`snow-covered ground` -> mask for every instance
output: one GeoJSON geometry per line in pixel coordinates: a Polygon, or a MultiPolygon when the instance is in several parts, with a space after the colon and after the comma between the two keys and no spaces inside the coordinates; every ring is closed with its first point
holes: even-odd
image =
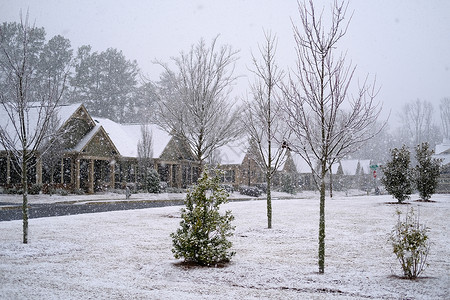
{"type": "MultiPolygon", "coordinates": [[[[434,195],[431,203],[415,202],[418,197],[414,195],[409,205],[386,204],[395,200],[388,196],[359,196],[347,197],[340,195],[326,201],[326,261],[325,274],[321,275],[317,273],[318,194],[299,194],[299,199],[281,199],[273,201],[273,229],[267,229],[265,201],[260,200],[228,203],[223,207],[234,211],[236,231],[233,239],[235,255],[228,266],[220,268],[185,267],[172,257],[170,233],[178,229],[180,206],[35,219],[30,219],[30,244],[21,244],[22,221],[0,222],[0,299],[385,299],[450,299],[450,241],[448,236],[450,219],[450,195],[434,195]],[[430,265],[421,278],[414,281],[399,278],[401,270],[386,239],[397,220],[396,209],[406,211],[410,206],[420,210],[420,220],[430,228],[430,238],[433,243],[428,261],[430,265]]],[[[51,201],[39,196],[30,201],[51,201]]],[[[64,201],[77,200],[75,196],[65,196],[64,201]]]]}

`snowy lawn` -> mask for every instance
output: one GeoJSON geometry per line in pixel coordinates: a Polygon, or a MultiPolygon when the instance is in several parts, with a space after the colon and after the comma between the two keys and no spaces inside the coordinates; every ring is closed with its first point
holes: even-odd
{"type": "Polygon", "coordinates": [[[0,299],[330,299],[449,299],[450,285],[450,241],[448,235],[450,219],[450,195],[434,195],[431,203],[410,201],[408,205],[385,204],[394,200],[389,196],[362,196],[350,197],[338,196],[326,201],[326,261],[325,274],[321,275],[317,273],[318,195],[315,199],[273,200],[273,229],[267,230],[265,201],[233,202],[223,207],[234,211],[236,231],[233,239],[235,256],[230,264],[221,268],[185,267],[172,257],[170,233],[178,229],[180,207],[170,207],[35,219],[30,219],[30,244],[21,244],[21,221],[0,222],[0,299]],[[387,241],[389,234],[397,219],[395,212],[398,207],[404,212],[411,206],[420,209],[420,220],[430,228],[430,238],[433,243],[428,261],[430,265],[419,280],[411,281],[399,278],[401,271],[387,241]]]}

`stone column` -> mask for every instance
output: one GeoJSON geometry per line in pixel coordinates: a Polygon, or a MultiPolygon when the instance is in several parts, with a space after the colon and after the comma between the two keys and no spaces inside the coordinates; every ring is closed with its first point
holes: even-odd
{"type": "Polygon", "coordinates": [[[110,162],[110,184],[112,189],[116,188],[115,187],[115,164],[114,162],[110,162]]]}
{"type": "Polygon", "coordinates": [[[78,159],[75,159],[75,168],[74,173],[75,185],[75,189],[79,190],[80,188],[80,159],[76,158],[78,159]]]}
{"type": "Polygon", "coordinates": [[[88,171],[88,192],[89,194],[93,194],[94,192],[94,160],[92,159],[89,160],[88,171]]]}
{"type": "Polygon", "coordinates": [[[40,157],[36,157],[37,161],[36,162],[36,184],[42,184],[42,159],[40,157]]]}

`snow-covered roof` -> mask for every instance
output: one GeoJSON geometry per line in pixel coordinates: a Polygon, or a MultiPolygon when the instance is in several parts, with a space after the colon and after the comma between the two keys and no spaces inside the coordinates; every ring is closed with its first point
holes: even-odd
{"type": "MultiPolygon", "coordinates": [[[[342,160],[341,163],[343,170],[344,175],[355,175],[356,173],[358,162],[360,163],[360,167],[362,172],[365,174],[370,174],[370,160],[369,160],[347,159],[346,160],[342,160]]],[[[336,163],[332,165],[332,170],[333,174],[336,174],[339,167],[339,163],[336,163]]]]}
{"type": "MultiPolygon", "coordinates": [[[[28,113],[25,117],[25,122],[29,125],[28,130],[29,136],[33,136],[39,123],[43,121],[38,119],[41,112],[41,107],[40,103],[30,103],[28,113]]],[[[0,105],[0,124],[1,128],[5,130],[10,137],[16,141],[16,147],[19,147],[19,141],[17,137],[17,133],[15,129],[8,113],[3,105],[0,105]]],[[[69,105],[61,105],[56,108],[55,112],[58,119],[61,125],[65,123],[77,110],[82,104],[71,104],[69,105]]],[[[13,117],[15,118],[14,123],[18,124],[18,114],[13,112],[13,117]]],[[[0,151],[5,150],[2,144],[0,144],[0,151]]]]}
{"type": "Polygon", "coordinates": [[[247,142],[243,140],[239,140],[225,145],[217,149],[219,157],[219,161],[221,165],[237,165],[242,164],[247,151],[248,146],[247,142]]]}
{"type": "Polygon", "coordinates": [[[444,152],[448,152],[449,155],[450,153],[450,140],[448,139],[444,139],[443,143],[441,144],[436,145],[435,150],[435,154],[437,155],[444,154],[444,152]]]}
{"type": "MultiPolygon", "coordinates": [[[[136,124],[128,125],[120,124],[108,119],[103,118],[93,117],[94,121],[100,126],[102,126],[118,150],[121,156],[137,158],[138,157],[137,148],[138,143],[142,139],[141,126],[136,124]]],[[[159,158],[172,137],[158,125],[152,124],[148,124],[148,128],[152,135],[153,158],[159,158]]]]}
{"type": "Polygon", "coordinates": [[[310,174],[311,173],[311,169],[309,165],[299,154],[292,152],[291,151],[291,155],[295,166],[298,173],[306,174],[310,174]]]}
{"type": "Polygon", "coordinates": [[[448,139],[444,139],[443,143],[435,146],[435,154],[433,157],[440,159],[442,159],[442,165],[444,166],[448,164],[450,164],[450,140],[448,139]]]}

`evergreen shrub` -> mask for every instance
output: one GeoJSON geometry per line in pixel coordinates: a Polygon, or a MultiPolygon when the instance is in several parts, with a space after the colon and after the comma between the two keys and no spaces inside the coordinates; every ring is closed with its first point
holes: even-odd
{"type": "Polygon", "coordinates": [[[432,157],[434,151],[429,149],[429,143],[422,143],[416,147],[416,154],[417,164],[414,170],[414,174],[416,187],[422,200],[426,201],[430,199],[433,194],[434,194],[438,184],[438,180],[440,173],[440,167],[441,161],[438,159],[432,157]]]}
{"type": "Polygon", "coordinates": [[[147,177],[146,188],[149,193],[160,193],[161,191],[160,182],[160,178],[158,173],[155,169],[151,168],[147,170],[147,177]]]}
{"type": "Polygon", "coordinates": [[[208,177],[208,172],[206,169],[202,174],[197,184],[188,193],[185,200],[186,207],[181,210],[181,218],[180,227],[176,232],[171,234],[173,245],[172,251],[176,259],[184,258],[185,262],[193,263],[204,266],[213,266],[217,264],[229,262],[232,256],[236,253],[229,251],[233,244],[227,239],[233,235],[234,227],[230,224],[234,217],[229,210],[221,215],[219,211],[220,205],[227,203],[228,194],[224,189],[220,187],[220,179],[219,172],[212,178],[208,177]]]}
{"type": "Polygon", "coordinates": [[[382,184],[385,186],[387,192],[395,198],[401,203],[405,200],[409,198],[413,190],[413,185],[412,187],[413,180],[412,171],[410,167],[410,153],[405,144],[401,149],[395,148],[391,150],[391,160],[387,162],[383,167],[382,165],[383,176],[381,179],[382,184]]]}

